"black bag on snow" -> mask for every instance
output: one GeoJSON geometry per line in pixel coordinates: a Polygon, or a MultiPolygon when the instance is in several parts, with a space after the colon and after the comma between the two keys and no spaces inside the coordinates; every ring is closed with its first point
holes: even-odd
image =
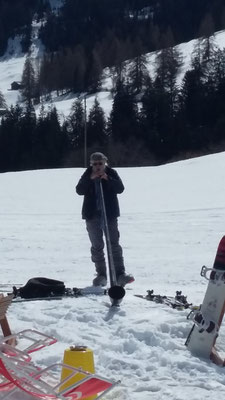
{"type": "Polygon", "coordinates": [[[27,299],[30,298],[57,296],[63,295],[65,292],[65,287],[64,282],[52,279],[41,277],[36,277],[28,280],[25,286],[19,288],[13,287],[13,291],[16,297],[20,296],[19,297],[27,299]]]}

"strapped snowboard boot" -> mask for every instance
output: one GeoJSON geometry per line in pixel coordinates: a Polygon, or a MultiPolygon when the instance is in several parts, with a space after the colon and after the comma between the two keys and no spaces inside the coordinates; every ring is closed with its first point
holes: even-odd
{"type": "Polygon", "coordinates": [[[122,286],[123,287],[127,284],[131,283],[135,280],[133,276],[130,274],[122,273],[118,275],[117,276],[117,282],[118,286],[122,286]]]}
{"type": "Polygon", "coordinates": [[[106,275],[97,274],[97,275],[93,280],[93,286],[106,286],[107,284],[107,279],[106,275]]]}

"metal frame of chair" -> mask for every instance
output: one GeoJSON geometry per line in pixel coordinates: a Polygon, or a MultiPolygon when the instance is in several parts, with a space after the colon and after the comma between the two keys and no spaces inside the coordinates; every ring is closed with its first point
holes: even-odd
{"type": "MultiPolygon", "coordinates": [[[[0,348],[1,350],[1,345],[9,343],[11,341],[13,341],[18,344],[16,345],[17,351],[22,344],[22,343],[26,346],[20,350],[28,354],[35,352],[53,344],[57,342],[57,339],[52,336],[47,335],[33,329],[27,329],[14,334],[12,334],[8,336],[1,339],[0,340],[0,348]]],[[[13,350],[11,345],[11,347],[10,346],[12,352],[13,350]]]]}
{"type": "Polygon", "coordinates": [[[27,369],[27,365],[16,364],[17,362],[0,358],[0,372],[8,382],[14,386],[3,387],[3,395],[2,399],[6,399],[11,396],[15,395],[18,390],[23,392],[38,399],[47,400],[76,400],[80,399],[81,400],[94,395],[97,395],[96,399],[99,399],[115,386],[119,382],[113,382],[96,374],[92,374],[84,371],[82,369],[71,367],[63,363],[55,363],[42,370],[34,370],[34,365],[27,369]],[[53,379],[52,373],[57,368],[66,368],[71,372],[68,376],[60,382],[56,377],[53,379]],[[67,388],[61,389],[69,380],[74,378],[78,374],[84,376],[84,378],[68,386],[67,388]]]}
{"type": "Polygon", "coordinates": [[[9,339],[4,337],[4,341],[0,341],[0,399],[6,399],[16,394],[17,391],[21,391],[37,399],[50,400],[54,400],[58,399],[63,400],[81,400],[94,395],[97,395],[96,399],[99,399],[115,386],[119,383],[95,374],[90,373],[78,368],[72,367],[63,363],[55,363],[43,369],[36,366],[31,360],[31,353],[45,347],[43,343],[47,345],[55,343],[56,339],[45,335],[37,331],[29,330],[25,330],[9,337],[14,336],[18,341],[18,338],[29,338],[34,333],[42,338],[35,341],[23,351],[6,343],[9,339]],[[68,370],[68,376],[60,382],[60,374],[56,375],[57,368],[60,373],[63,368],[68,370]],[[79,373],[79,379],[74,383],[69,382],[79,373]],[[65,388],[65,383],[69,386],[65,388]]]}

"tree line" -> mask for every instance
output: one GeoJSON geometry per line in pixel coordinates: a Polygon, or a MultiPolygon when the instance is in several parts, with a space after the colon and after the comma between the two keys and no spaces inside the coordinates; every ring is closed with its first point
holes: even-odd
{"type": "MultiPolygon", "coordinates": [[[[197,41],[193,52],[191,68],[185,73],[182,83],[178,86],[177,79],[182,63],[182,58],[176,48],[166,48],[157,54],[155,75],[151,77],[148,73],[145,56],[141,55],[137,57],[127,66],[127,70],[117,74],[115,85],[112,90],[113,101],[111,113],[107,118],[97,98],[85,119],[84,98],[79,96],[73,103],[70,114],[61,123],[55,106],[46,111],[42,105],[39,117],[36,117],[29,91],[25,85],[23,91],[25,109],[18,105],[10,108],[2,119],[0,127],[0,172],[6,171],[27,169],[78,166],[84,166],[84,141],[86,132],[88,153],[99,149],[108,154],[112,164],[121,166],[154,165],[178,159],[225,149],[225,51],[217,48],[212,37],[197,41]]],[[[25,81],[26,70],[32,70],[26,66],[23,76],[25,81]]],[[[27,65],[31,62],[27,58],[27,65]]]]}
{"type": "Polygon", "coordinates": [[[115,71],[115,81],[122,70],[125,60],[136,58],[145,53],[163,48],[172,47],[176,44],[200,36],[209,36],[215,31],[225,27],[225,6],[223,0],[180,0],[89,0],[64,0],[61,7],[57,11],[52,9],[49,0],[13,0],[13,7],[7,0],[0,0],[0,56],[6,49],[8,38],[20,34],[22,38],[22,50],[29,53],[29,48],[31,43],[32,23],[34,18],[41,22],[40,37],[45,47],[45,54],[39,65],[35,66],[36,75],[33,80],[31,91],[36,103],[40,101],[40,97],[44,95],[48,98],[49,94],[54,90],[61,94],[67,92],[80,93],[86,91],[93,94],[100,89],[103,70],[108,67],[115,71]]]}
{"type": "Polygon", "coordinates": [[[162,48],[162,41],[165,40],[168,31],[172,32],[174,43],[168,44],[171,46],[201,36],[204,29],[205,20],[210,18],[213,32],[224,28],[225,24],[225,6],[223,0],[184,0],[180,1],[174,0],[83,0],[82,3],[78,0],[65,0],[58,13],[51,12],[47,13],[47,21],[43,26],[40,35],[48,51],[53,52],[66,47],[72,48],[78,45],[81,45],[90,52],[98,45],[104,42],[106,37],[109,46],[112,35],[119,41],[123,39],[127,40],[131,43],[138,37],[147,52],[162,48]]]}

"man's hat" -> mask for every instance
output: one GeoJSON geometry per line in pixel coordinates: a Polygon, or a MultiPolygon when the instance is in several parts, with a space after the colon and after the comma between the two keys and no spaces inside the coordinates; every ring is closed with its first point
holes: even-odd
{"type": "Polygon", "coordinates": [[[97,161],[101,160],[107,162],[108,159],[107,158],[103,153],[99,152],[94,152],[96,153],[92,153],[90,157],[90,162],[97,161]]]}

